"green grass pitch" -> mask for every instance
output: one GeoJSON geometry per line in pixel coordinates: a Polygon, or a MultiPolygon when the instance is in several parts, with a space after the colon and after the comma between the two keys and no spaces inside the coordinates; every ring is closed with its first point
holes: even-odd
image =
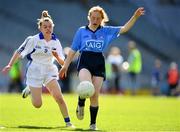
{"type": "MultiPolygon", "coordinates": [[[[133,97],[129,96],[107,95],[100,95],[100,103],[99,112],[97,120],[97,125],[100,131],[108,132],[119,131],[152,131],[180,131],[180,98],[155,97],[147,96],[135,96],[133,97]]],[[[89,125],[89,98],[86,102],[85,112],[85,116],[84,120],[78,120],[75,113],[77,102],[77,95],[73,94],[64,94],[65,99],[67,103],[72,123],[76,126],[76,129],[68,129],[64,127],[65,125],[63,121],[62,115],[60,114],[59,109],[52,97],[46,94],[43,95],[43,104],[41,108],[37,109],[33,107],[30,101],[30,97],[22,99],[20,94],[0,94],[0,131],[88,131],[89,125]]]]}

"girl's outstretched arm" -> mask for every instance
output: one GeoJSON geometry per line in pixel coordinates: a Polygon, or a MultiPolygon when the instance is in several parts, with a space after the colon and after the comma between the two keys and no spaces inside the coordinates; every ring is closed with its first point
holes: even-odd
{"type": "Polygon", "coordinates": [[[138,8],[136,11],[135,11],[133,15],[127,23],[121,28],[120,33],[121,34],[122,34],[130,30],[135,23],[139,17],[145,14],[145,11],[143,7],[138,8]]]}
{"type": "Polygon", "coordinates": [[[21,58],[21,55],[16,51],[11,58],[8,64],[9,65],[7,65],[0,71],[4,74],[7,74],[11,68],[14,63],[20,58],[21,58]]]}

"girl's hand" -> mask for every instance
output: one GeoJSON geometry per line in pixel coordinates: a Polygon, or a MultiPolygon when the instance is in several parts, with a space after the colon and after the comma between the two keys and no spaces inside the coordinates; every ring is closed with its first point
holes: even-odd
{"type": "Polygon", "coordinates": [[[59,72],[59,76],[62,80],[63,79],[67,76],[67,68],[63,66],[62,67],[59,72]]]}
{"type": "Polygon", "coordinates": [[[134,14],[135,17],[138,18],[146,13],[145,12],[145,11],[143,7],[141,7],[137,9],[134,14]]]}
{"type": "Polygon", "coordinates": [[[3,74],[7,74],[11,68],[11,67],[12,66],[8,65],[4,67],[1,71],[3,74]]]}

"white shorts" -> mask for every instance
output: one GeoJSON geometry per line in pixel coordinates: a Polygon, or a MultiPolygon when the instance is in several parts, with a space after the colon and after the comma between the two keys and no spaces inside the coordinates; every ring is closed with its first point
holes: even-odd
{"type": "Polygon", "coordinates": [[[32,62],[28,68],[27,70],[26,77],[26,85],[29,86],[36,87],[34,88],[38,87],[38,88],[43,86],[43,84],[45,85],[50,82],[50,81],[54,79],[58,80],[59,78],[58,73],[58,69],[56,65],[52,64],[53,65],[48,65],[40,64],[32,62]]]}

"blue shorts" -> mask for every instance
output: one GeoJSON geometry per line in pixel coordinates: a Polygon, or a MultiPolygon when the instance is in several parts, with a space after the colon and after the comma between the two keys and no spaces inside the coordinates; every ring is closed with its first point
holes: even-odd
{"type": "Polygon", "coordinates": [[[98,53],[89,51],[85,51],[81,53],[79,57],[78,62],[77,68],[78,72],[83,68],[84,68],[90,71],[91,75],[94,76],[99,76],[104,78],[104,81],[106,77],[105,72],[105,61],[104,57],[102,53],[98,53]]]}

